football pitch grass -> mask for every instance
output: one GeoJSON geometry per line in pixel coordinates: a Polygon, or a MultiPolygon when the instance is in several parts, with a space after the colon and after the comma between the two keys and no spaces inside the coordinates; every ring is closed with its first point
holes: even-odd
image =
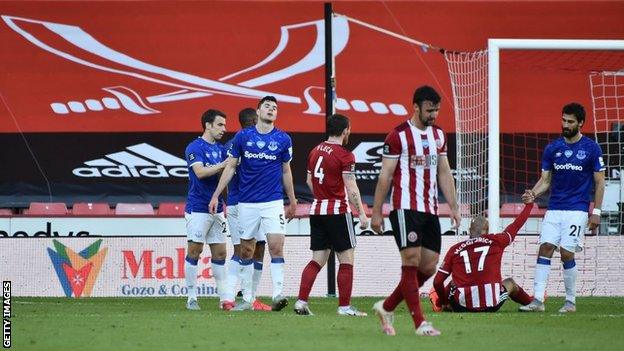
{"type": "Polygon", "coordinates": [[[353,298],[353,305],[369,313],[369,317],[349,317],[336,315],[337,298],[312,298],[309,305],[315,316],[298,316],[293,313],[294,298],[289,298],[290,304],[282,312],[225,312],[217,309],[217,300],[213,298],[200,298],[201,311],[186,311],[184,298],[86,298],[80,299],[58,298],[13,298],[12,313],[12,349],[21,350],[274,350],[481,350],[509,349],[516,350],[624,350],[624,298],[578,298],[577,313],[565,315],[556,313],[563,301],[560,297],[548,299],[546,313],[517,313],[518,305],[509,300],[498,313],[481,314],[433,313],[428,300],[421,300],[427,317],[443,334],[438,337],[416,336],[404,303],[399,306],[395,313],[396,336],[390,337],[381,333],[377,317],[371,311],[372,304],[380,298],[353,298]]]}

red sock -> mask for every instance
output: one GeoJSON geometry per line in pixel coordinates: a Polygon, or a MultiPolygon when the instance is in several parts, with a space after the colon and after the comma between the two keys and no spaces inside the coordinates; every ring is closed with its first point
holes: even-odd
{"type": "Polygon", "coordinates": [[[422,287],[427,280],[431,277],[431,275],[423,273],[419,271],[418,271],[417,275],[418,283],[419,287],[422,287]]]}
{"type": "Polygon", "coordinates": [[[526,305],[530,303],[532,300],[531,296],[529,296],[519,285],[517,291],[512,294],[509,295],[513,301],[514,301],[522,305],[526,305]]]}
{"type": "Polygon", "coordinates": [[[390,312],[395,310],[399,303],[400,304],[403,300],[403,294],[401,288],[401,284],[399,281],[399,283],[395,289],[385,300],[383,304],[383,306],[384,310],[390,312]]]}
{"type": "Polygon", "coordinates": [[[402,292],[416,328],[425,320],[420,306],[420,300],[417,273],[417,267],[413,266],[402,266],[402,275],[400,284],[402,292]]]}
{"type": "Polygon", "coordinates": [[[299,300],[306,301],[308,300],[310,292],[317,276],[317,275],[321,269],[321,267],[318,263],[313,260],[311,260],[304,269],[302,273],[299,293],[298,298],[299,300]]]}
{"type": "Polygon", "coordinates": [[[339,306],[349,306],[351,297],[353,281],[353,265],[349,264],[340,264],[339,269],[337,275],[337,281],[339,293],[339,306]]]}

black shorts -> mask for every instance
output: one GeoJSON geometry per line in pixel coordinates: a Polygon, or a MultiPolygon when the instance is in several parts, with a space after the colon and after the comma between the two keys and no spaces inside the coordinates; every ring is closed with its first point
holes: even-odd
{"type": "Polygon", "coordinates": [[[400,250],[410,247],[423,247],[440,254],[441,246],[441,230],[438,216],[428,213],[415,211],[415,210],[400,209],[391,211],[389,217],[396,243],[400,250]]]}
{"type": "Polygon", "coordinates": [[[351,213],[336,215],[310,215],[310,231],[311,241],[310,250],[317,251],[329,249],[339,252],[356,247],[356,241],[354,223],[351,213]]]}
{"type": "Polygon", "coordinates": [[[455,298],[455,292],[456,288],[453,282],[451,284],[448,299],[451,306],[454,312],[497,312],[504,304],[508,297],[507,290],[501,282],[500,289],[500,299],[497,305],[476,310],[467,308],[461,305],[455,298]]]}

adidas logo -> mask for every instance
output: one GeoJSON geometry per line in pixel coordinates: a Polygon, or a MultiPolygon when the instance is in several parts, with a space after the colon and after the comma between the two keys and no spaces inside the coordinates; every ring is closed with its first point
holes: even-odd
{"type": "Polygon", "coordinates": [[[88,178],[92,177],[133,178],[145,177],[152,178],[166,178],[171,177],[188,178],[188,173],[187,164],[185,160],[175,156],[146,143],[142,143],[126,147],[126,151],[117,152],[105,155],[105,157],[84,162],[87,167],[81,167],[75,168],[72,172],[75,176],[88,178]]]}

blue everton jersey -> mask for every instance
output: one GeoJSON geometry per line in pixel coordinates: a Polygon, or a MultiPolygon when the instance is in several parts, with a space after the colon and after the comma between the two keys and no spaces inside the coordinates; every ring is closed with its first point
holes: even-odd
{"type": "MultiPolygon", "coordinates": [[[[213,166],[223,161],[226,156],[226,152],[221,145],[217,143],[211,144],[199,137],[188,145],[185,151],[185,155],[189,170],[189,188],[186,206],[185,210],[187,213],[196,212],[208,213],[208,205],[217,186],[220,177],[220,173],[200,180],[193,171],[192,166],[199,163],[207,167],[213,166]]],[[[219,196],[218,212],[222,212],[222,197],[219,196]]]]}
{"type": "Polygon", "coordinates": [[[254,126],[239,131],[235,136],[229,154],[235,158],[239,158],[240,162],[237,170],[239,178],[239,202],[248,203],[256,203],[273,201],[283,199],[282,166],[284,162],[289,162],[292,157],[292,143],[290,137],[284,132],[275,128],[267,134],[260,134],[254,126]]]}
{"type": "MultiPolygon", "coordinates": [[[[238,166],[231,180],[228,185],[228,195],[225,203],[229,206],[234,206],[238,204],[239,200],[239,187],[238,170],[238,166]]],[[[232,146],[234,140],[232,137],[224,146],[224,148],[228,153],[232,146]]]]}
{"type": "Polygon", "coordinates": [[[551,194],[548,209],[553,210],[588,211],[594,184],[594,172],[604,171],[605,167],[599,145],[592,139],[582,136],[580,140],[572,144],[567,144],[562,136],[546,146],[542,161],[542,170],[552,172],[551,187],[551,194]]]}

